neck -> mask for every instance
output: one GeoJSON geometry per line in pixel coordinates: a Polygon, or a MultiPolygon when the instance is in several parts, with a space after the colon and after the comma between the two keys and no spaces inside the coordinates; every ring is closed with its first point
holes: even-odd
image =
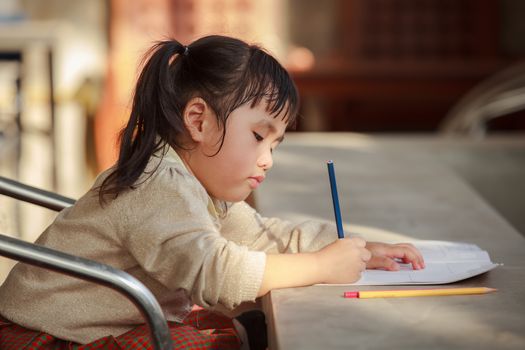
{"type": "Polygon", "coordinates": [[[191,156],[190,151],[183,150],[179,148],[179,149],[174,148],[174,150],[178,155],[182,161],[184,165],[191,175],[195,176],[190,165],[190,160],[191,156]]]}

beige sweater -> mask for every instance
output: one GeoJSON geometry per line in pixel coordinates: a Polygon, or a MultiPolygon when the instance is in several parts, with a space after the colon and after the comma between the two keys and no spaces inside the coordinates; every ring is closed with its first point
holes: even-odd
{"type": "MultiPolygon", "coordinates": [[[[136,189],[125,192],[103,206],[99,205],[97,192],[92,190],[77,201],[75,205],[60,212],[56,219],[37,240],[39,244],[104,263],[125,271],[137,278],[151,290],[159,302],[168,320],[181,321],[186,317],[194,303],[207,308],[235,308],[242,302],[255,300],[262,281],[267,253],[311,251],[321,248],[336,238],[335,227],[327,223],[307,222],[296,225],[277,219],[263,218],[243,202],[228,205],[228,209],[224,210],[226,203],[212,200],[197,179],[189,173],[176,153],[171,148],[164,158],[152,157],[146,172],[158,167],[152,176],[140,179],[136,189]]],[[[86,343],[111,334],[117,336],[144,322],[140,313],[132,303],[114,290],[78,279],[24,264],[16,264],[0,290],[0,315],[27,328],[44,331],[62,339],[86,343]]],[[[96,180],[95,189],[107,175],[107,171],[96,180]]]]}

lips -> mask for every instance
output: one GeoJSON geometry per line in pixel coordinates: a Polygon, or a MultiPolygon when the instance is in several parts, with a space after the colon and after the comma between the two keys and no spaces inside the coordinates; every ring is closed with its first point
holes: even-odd
{"type": "Polygon", "coordinates": [[[250,186],[253,189],[257,188],[264,180],[266,178],[263,176],[252,176],[254,177],[249,177],[250,186]]]}

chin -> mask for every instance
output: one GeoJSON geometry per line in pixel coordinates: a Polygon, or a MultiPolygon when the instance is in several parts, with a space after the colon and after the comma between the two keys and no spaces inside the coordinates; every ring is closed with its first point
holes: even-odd
{"type": "Polygon", "coordinates": [[[248,198],[249,194],[245,194],[247,195],[237,196],[231,196],[231,198],[230,199],[226,199],[226,201],[231,202],[240,202],[244,201],[248,198]]]}
{"type": "Polygon", "coordinates": [[[229,202],[235,203],[236,202],[240,202],[246,200],[251,192],[245,193],[233,193],[229,192],[231,193],[220,193],[216,195],[212,194],[211,195],[213,198],[224,201],[229,202]]]}

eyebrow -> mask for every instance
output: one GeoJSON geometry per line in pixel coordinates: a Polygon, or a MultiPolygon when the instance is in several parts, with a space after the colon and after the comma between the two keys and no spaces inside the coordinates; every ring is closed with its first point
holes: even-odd
{"type": "MultiPolygon", "coordinates": [[[[261,120],[261,121],[256,124],[258,124],[269,129],[273,133],[277,133],[277,129],[275,127],[270,121],[266,120],[261,120]]],[[[275,141],[278,141],[280,144],[284,139],[284,134],[283,134],[275,141]]]]}

